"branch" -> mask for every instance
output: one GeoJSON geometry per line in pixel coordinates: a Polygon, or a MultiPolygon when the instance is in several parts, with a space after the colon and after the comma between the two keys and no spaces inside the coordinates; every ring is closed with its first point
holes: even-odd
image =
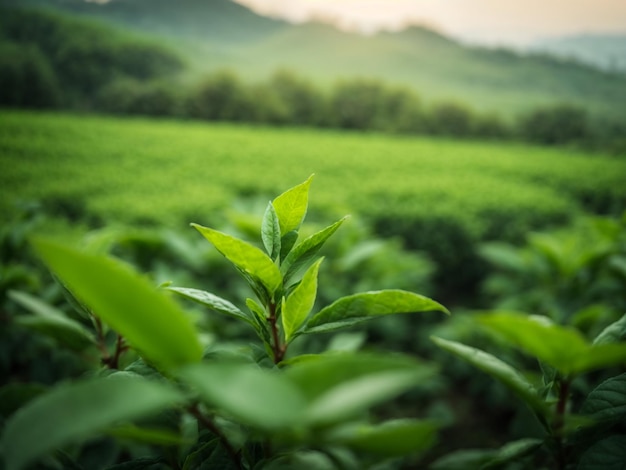
{"type": "Polygon", "coordinates": [[[237,468],[242,468],[239,454],[221,431],[209,417],[202,414],[197,403],[196,403],[188,407],[188,410],[198,421],[202,425],[218,437],[228,453],[233,462],[237,468]]]}

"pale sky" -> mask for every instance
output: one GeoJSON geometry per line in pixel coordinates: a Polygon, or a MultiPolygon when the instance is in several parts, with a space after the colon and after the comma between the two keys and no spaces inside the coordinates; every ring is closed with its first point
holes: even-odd
{"type": "Polygon", "coordinates": [[[524,44],[536,38],[585,33],[626,33],[626,0],[235,0],[252,8],[257,12],[296,21],[304,21],[313,17],[332,18],[334,23],[343,29],[369,31],[380,29],[395,29],[404,24],[411,22],[428,25],[457,38],[494,44],[524,44]]]}

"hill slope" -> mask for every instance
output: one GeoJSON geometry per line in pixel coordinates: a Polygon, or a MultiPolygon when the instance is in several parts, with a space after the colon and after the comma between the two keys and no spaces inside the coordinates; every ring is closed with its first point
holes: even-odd
{"type": "Polygon", "coordinates": [[[399,33],[381,33],[371,36],[343,33],[329,26],[318,24],[293,25],[260,16],[230,0],[115,0],[103,5],[74,0],[0,0],[0,4],[54,7],[68,12],[94,16],[102,20],[161,36],[186,55],[191,65],[190,78],[225,67],[235,70],[248,80],[262,79],[278,68],[290,68],[327,86],[338,78],[360,76],[372,77],[414,87],[426,102],[454,98],[482,111],[494,111],[511,116],[541,105],[565,102],[585,106],[595,114],[626,120],[626,108],[618,104],[626,102],[626,76],[602,71],[570,61],[542,56],[526,56],[503,50],[469,48],[427,29],[415,27],[399,33]]]}

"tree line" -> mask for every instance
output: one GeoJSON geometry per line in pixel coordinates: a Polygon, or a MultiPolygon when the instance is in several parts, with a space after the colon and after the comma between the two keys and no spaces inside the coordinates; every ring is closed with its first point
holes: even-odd
{"type": "Polygon", "coordinates": [[[592,116],[583,108],[565,103],[545,106],[523,114],[510,121],[496,114],[479,113],[462,103],[450,100],[426,105],[412,88],[391,85],[373,78],[354,78],[339,81],[326,90],[291,71],[281,69],[261,83],[246,83],[233,72],[225,70],[205,76],[193,84],[181,84],[179,76],[186,66],[178,54],[162,44],[122,33],[95,22],[69,18],[48,11],[2,10],[0,22],[0,107],[76,109],[124,115],[162,116],[205,120],[303,126],[422,135],[435,135],[465,138],[496,139],[519,139],[546,145],[576,144],[626,154],[626,123],[600,119],[592,116]]]}

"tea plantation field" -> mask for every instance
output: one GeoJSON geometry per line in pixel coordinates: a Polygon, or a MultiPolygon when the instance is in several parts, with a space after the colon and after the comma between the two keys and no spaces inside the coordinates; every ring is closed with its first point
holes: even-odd
{"type": "Polygon", "coordinates": [[[312,216],[323,213],[330,217],[347,213],[370,220],[380,233],[403,235],[410,245],[419,244],[422,236],[436,236],[442,228],[460,230],[472,239],[517,238],[528,230],[567,221],[583,210],[618,213],[626,206],[626,160],[559,149],[536,148],[519,144],[460,141],[299,129],[253,127],[236,125],[4,111],[0,113],[0,214],[11,215],[18,201],[40,201],[49,212],[97,225],[115,222],[131,224],[161,224],[185,230],[188,222],[217,223],[216,216],[237,201],[246,201],[260,195],[264,201],[316,173],[312,189],[312,216]]]}

